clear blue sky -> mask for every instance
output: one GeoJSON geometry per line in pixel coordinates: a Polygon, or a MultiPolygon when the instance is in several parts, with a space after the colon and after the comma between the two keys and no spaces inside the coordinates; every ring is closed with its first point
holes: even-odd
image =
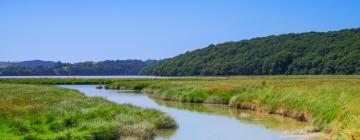
{"type": "Polygon", "coordinates": [[[187,51],[205,47],[212,43],[216,44],[227,41],[236,41],[275,34],[304,32],[311,31],[326,31],[360,27],[360,0],[354,0],[222,0],[0,0],[0,61],[16,61],[36,59],[71,62],[85,61],[89,60],[94,61],[110,59],[161,59],[171,57],[187,51]]]}

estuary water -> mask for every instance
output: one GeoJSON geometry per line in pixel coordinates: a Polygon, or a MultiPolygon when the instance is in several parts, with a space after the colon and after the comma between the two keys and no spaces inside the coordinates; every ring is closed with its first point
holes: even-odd
{"type": "Polygon", "coordinates": [[[218,105],[198,104],[171,102],[161,101],[153,99],[143,94],[137,94],[122,90],[95,89],[95,85],[58,85],[61,87],[72,89],[76,89],[88,96],[101,96],[113,102],[120,104],[126,103],[145,108],[151,108],[159,110],[166,113],[176,120],[179,127],[175,130],[164,131],[158,132],[158,136],[154,139],[159,140],[191,140],[189,139],[198,140],[280,140],[307,139],[309,138],[302,135],[289,135],[289,132],[296,131],[303,129],[307,126],[307,124],[290,119],[274,115],[264,114],[248,111],[242,111],[229,108],[226,106],[218,105]]]}

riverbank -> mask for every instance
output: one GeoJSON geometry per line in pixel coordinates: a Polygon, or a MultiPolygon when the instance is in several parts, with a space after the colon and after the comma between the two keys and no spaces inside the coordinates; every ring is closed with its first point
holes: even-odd
{"type": "Polygon", "coordinates": [[[165,113],[175,119],[179,127],[175,130],[171,131],[160,131],[157,134],[156,140],[185,140],[189,139],[200,140],[217,140],[221,139],[230,140],[246,139],[263,140],[289,140],[310,138],[310,136],[293,132],[300,132],[309,127],[309,123],[300,122],[293,119],[285,118],[280,116],[241,110],[232,109],[224,105],[201,104],[161,101],[163,100],[157,100],[143,94],[135,94],[120,90],[95,89],[96,85],[58,85],[61,87],[78,90],[88,96],[99,96],[118,104],[128,103],[138,107],[155,109],[165,113]]]}
{"type": "Polygon", "coordinates": [[[149,96],[163,100],[195,103],[226,104],[233,108],[250,110],[272,114],[276,114],[312,123],[313,128],[307,131],[314,132],[324,132],[332,139],[360,139],[360,108],[357,107],[360,100],[360,80],[358,76],[278,76],[276,77],[234,77],[209,79],[171,80],[170,81],[158,80],[148,81],[150,80],[124,81],[112,83],[107,86],[108,88],[123,89],[143,89],[149,96]]]}
{"type": "Polygon", "coordinates": [[[170,117],[159,111],[151,109],[144,109],[130,105],[125,104],[119,105],[111,102],[99,97],[88,97],[75,90],[66,89],[54,86],[44,85],[7,84],[6,84],[7,83],[0,83],[0,138],[5,139],[94,139],[152,139],[158,129],[171,129],[176,127],[176,122],[170,117]]]}
{"type": "Polygon", "coordinates": [[[357,107],[360,100],[360,76],[253,76],[251,77],[196,77],[153,79],[0,79],[0,82],[22,83],[43,84],[106,84],[106,88],[117,89],[124,89],[143,90],[148,95],[154,98],[170,101],[216,104],[224,104],[237,109],[244,109],[290,117],[298,120],[310,122],[313,126],[309,131],[320,132],[324,132],[332,139],[360,139],[360,108],[357,107]]]}

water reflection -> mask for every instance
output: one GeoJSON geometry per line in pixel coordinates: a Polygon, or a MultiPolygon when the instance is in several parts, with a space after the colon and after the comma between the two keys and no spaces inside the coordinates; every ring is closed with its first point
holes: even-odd
{"type": "Polygon", "coordinates": [[[250,111],[234,109],[230,108],[227,106],[223,105],[201,104],[186,103],[172,102],[157,100],[154,101],[160,105],[161,105],[169,107],[174,108],[185,110],[187,110],[193,112],[205,113],[209,115],[218,115],[227,116],[231,118],[237,119],[243,123],[254,124],[264,127],[268,129],[279,130],[281,131],[285,130],[289,131],[290,130],[299,130],[309,125],[306,123],[297,121],[293,119],[267,114],[250,111]]]}
{"type": "Polygon", "coordinates": [[[176,120],[179,126],[179,128],[175,130],[163,131],[158,132],[157,140],[169,139],[174,140],[184,140],[188,139],[205,140],[258,140],[268,140],[299,139],[303,137],[284,137],[284,130],[293,130],[300,129],[306,126],[306,124],[289,119],[272,115],[266,115],[254,112],[234,110],[227,107],[227,106],[199,104],[191,104],[161,101],[152,99],[142,94],[131,94],[127,92],[116,90],[96,89],[94,85],[60,85],[62,87],[79,90],[88,96],[100,96],[112,101],[120,104],[127,103],[146,108],[152,108],[160,110],[168,114],[176,120]]]}

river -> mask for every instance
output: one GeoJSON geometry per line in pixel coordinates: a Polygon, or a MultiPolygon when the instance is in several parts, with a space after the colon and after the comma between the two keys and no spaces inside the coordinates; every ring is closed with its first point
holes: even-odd
{"type": "Polygon", "coordinates": [[[218,105],[194,104],[186,103],[168,102],[155,100],[143,94],[137,94],[122,90],[95,89],[95,85],[58,85],[62,87],[72,89],[76,89],[88,96],[101,96],[113,102],[120,104],[126,103],[145,108],[154,108],[166,113],[175,119],[179,127],[175,130],[158,132],[158,136],[154,139],[159,140],[164,140],[168,139],[173,140],[185,140],[189,139],[200,140],[279,140],[308,139],[308,137],[301,135],[289,135],[289,132],[296,131],[307,127],[307,124],[290,119],[274,115],[264,114],[248,111],[242,111],[229,108],[226,106],[218,105]]]}

